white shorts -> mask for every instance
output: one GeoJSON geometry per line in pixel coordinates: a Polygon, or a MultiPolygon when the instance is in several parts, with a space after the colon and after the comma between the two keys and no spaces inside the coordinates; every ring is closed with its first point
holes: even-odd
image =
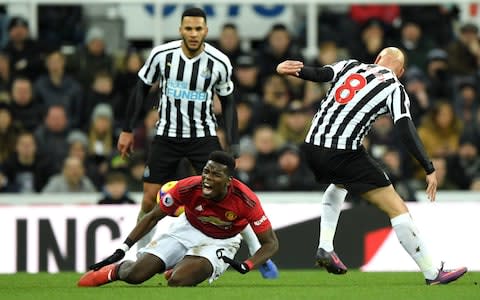
{"type": "Polygon", "coordinates": [[[174,267],[185,255],[205,257],[210,262],[213,268],[213,272],[209,280],[210,284],[226,271],[229,265],[217,257],[217,251],[221,249],[222,254],[233,259],[240,246],[241,238],[240,234],[228,239],[218,239],[207,236],[191,225],[183,213],[171,224],[167,232],[161,235],[157,238],[153,240],[146,246],[138,251],[137,255],[144,253],[150,253],[160,258],[165,264],[167,269],[174,267]]]}

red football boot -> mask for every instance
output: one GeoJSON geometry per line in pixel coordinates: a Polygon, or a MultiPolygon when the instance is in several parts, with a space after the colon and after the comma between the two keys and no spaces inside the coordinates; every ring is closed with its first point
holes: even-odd
{"type": "Polygon", "coordinates": [[[103,285],[113,281],[117,280],[117,276],[118,264],[111,264],[106,266],[105,266],[96,271],[92,270],[87,272],[81,277],[77,284],[80,287],[94,287],[103,285]]]}

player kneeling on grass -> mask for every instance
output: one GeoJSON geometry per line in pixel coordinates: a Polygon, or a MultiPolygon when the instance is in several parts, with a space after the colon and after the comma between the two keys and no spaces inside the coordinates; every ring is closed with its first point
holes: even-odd
{"type": "MultiPolygon", "coordinates": [[[[248,224],[240,233],[241,236],[248,248],[249,253],[253,256],[257,250],[261,247],[260,243],[257,237],[250,224],[248,224]]],[[[265,263],[258,266],[258,269],[264,279],[277,279],[279,276],[279,271],[276,265],[272,260],[273,259],[268,259],[265,263]]],[[[157,195],[157,203],[159,203],[163,198],[179,181],[171,181],[164,184],[159,191],[157,195]]],[[[179,206],[173,215],[177,217],[184,213],[184,206],[179,206]]],[[[165,272],[165,277],[168,277],[171,273],[171,268],[165,272]]]]}
{"type": "Polygon", "coordinates": [[[171,269],[167,274],[168,286],[194,286],[208,279],[210,283],[221,275],[230,265],[243,275],[252,269],[265,263],[278,250],[278,241],[256,195],[245,185],[232,177],[236,161],[224,151],[213,151],[200,176],[194,176],[181,180],[167,193],[163,197],[157,206],[138,223],[126,239],[123,245],[107,258],[91,266],[91,270],[82,276],[78,282],[78,286],[98,286],[118,280],[133,284],[142,283],[160,272],[171,269]],[[168,231],[140,250],[136,261],[124,261],[117,264],[125,255],[129,248],[167,215],[174,215],[180,206],[184,206],[184,213],[174,220],[168,231]],[[252,257],[242,262],[233,259],[240,246],[240,233],[249,223],[259,239],[261,246],[252,257]]]}

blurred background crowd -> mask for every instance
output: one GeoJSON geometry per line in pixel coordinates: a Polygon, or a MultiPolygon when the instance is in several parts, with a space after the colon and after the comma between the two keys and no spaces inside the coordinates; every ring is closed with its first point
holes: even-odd
{"type": "MultiPolygon", "coordinates": [[[[241,140],[241,154],[237,162],[237,177],[256,191],[299,191],[322,190],[303,161],[301,146],[308,130],[311,119],[329,86],[276,75],[275,66],[285,59],[304,60],[306,65],[320,66],[350,57],[365,62],[373,62],[379,50],[386,46],[395,46],[404,50],[408,57],[406,73],[401,79],[410,97],[412,117],[422,140],[437,170],[440,190],[480,190],[480,126],[479,93],[480,40],[477,24],[458,21],[458,9],[454,6],[349,5],[346,9],[322,9],[319,19],[318,56],[311,58],[304,58],[301,51],[305,44],[305,25],[300,22],[295,31],[283,24],[274,24],[264,39],[245,42],[234,24],[224,24],[218,40],[207,40],[228,55],[234,68],[235,95],[241,140]]],[[[31,38],[28,20],[20,16],[10,15],[0,6],[0,171],[0,192],[17,193],[76,192],[105,191],[103,203],[130,201],[127,191],[141,191],[145,157],[154,134],[157,119],[158,87],[152,88],[135,132],[135,153],[127,160],[122,160],[116,150],[116,141],[121,129],[127,101],[150,47],[129,42],[124,50],[108,51],[106,35],[102,27],[84,27],[82,8],[75,6],[41,8],[39,12],[39,34],[37,39],[31,38]],[[65,43],[73,47],[74,51],[64,51],[65,43]]],[[[415,191],[424,188],[424,173],[397,140],[391,118],[385,116],[376,122],[364,142],[366,148],[384,167],[399,192],[406,200],[415,201],[415,191]]],[[[178,170],[178,177],[190,175],[191,169],[187,163],[178,170]]],[[[217,131],[222,142],[224,134],[220,125],[217,131]]],[[[215,112],[221,115],[221,107],[216,103],[215,112]]]]}

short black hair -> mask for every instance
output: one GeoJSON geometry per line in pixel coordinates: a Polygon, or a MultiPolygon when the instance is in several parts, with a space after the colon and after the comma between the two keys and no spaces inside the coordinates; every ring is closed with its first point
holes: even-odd
{"type": "Polygon", "coordinates": [[[187,9],[183,12],[181,19],[181,21],[183,21],[184,17],[203,17],[205,21],[206,24],[207,20],[205,12],[200,8],[196,7],[192,7],[187,9]]]}
{"type": "Polygon", "coordinates": [[[227,166],[229,175],[231,176],[234,174],[235,164],[235,159],[228,153],[224,151],[221,151],[217,150],[219,151],[214,151],[210,153],[209,158],[209,160],[222,164],[227,166]]]}
{"type": "Polygon", "coordinates": [[[237,30],[237,28],[235,24],[231,23],[225,23],[222,28],[222,30],[229,29],[237,30]]]}

